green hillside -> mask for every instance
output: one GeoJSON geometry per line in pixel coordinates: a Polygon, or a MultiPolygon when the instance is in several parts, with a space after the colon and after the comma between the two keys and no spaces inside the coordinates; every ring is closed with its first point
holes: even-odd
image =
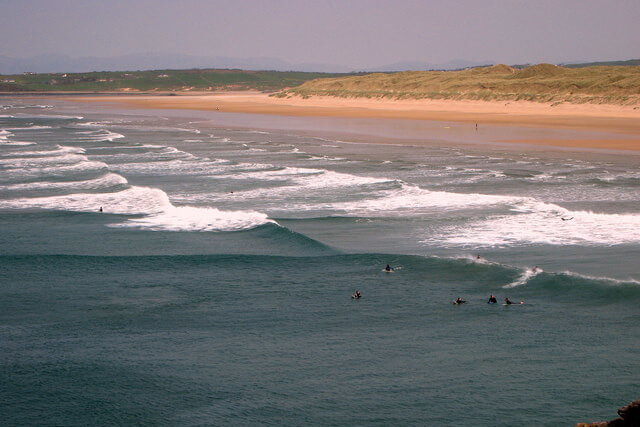
{"type": "Polygon", "coordinates": [[[310,79],[344,76],[348,74],[300,72],[252,71],[227,69],[196,69],[192,70],[166,70],[119,72],[59,73],[4,75],[0,76],[0,91],[9,92],[33,91],[90,92],[133,91],[182,91],[186,90],[201,91],[228,90],[256,90],[268,92],[281,90],[285,88],[297,86],[310,79]]]}
{"type": "Polygon", "coordinates": [[[586,63],[566,64],[562,66],[572,68],[579,68],[593,66],[640,66],[640,59],[634,59],[630,60],[613,61],[595,62],[586,63]]]}
{"type": "Polygon", "coordinates": [[[525,100],[539,102],[553,102],[621,104],[640,104],[640,66],[603,66],[576,68],[569,68],[548,64],[540,64],[520,69],[501,64],[488,67],[476,68],[459,71],[414,71],[385,74],[381,73],[334,78],[325,78],[308,81],[299,86],[279,93],[273,96],[323,96],[410,99],[459,99],[482,100],[525,100]]]}

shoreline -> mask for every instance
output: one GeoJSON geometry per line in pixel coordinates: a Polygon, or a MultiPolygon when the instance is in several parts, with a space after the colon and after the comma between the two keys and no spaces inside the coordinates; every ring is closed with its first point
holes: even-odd
{"type": "Polygon", "coordinates": [[[403,100],[321,97],[312,97],[305,99],[300,97],[278,98],[262,93],[248,92],[196,93],[181,94],[177,96],[132,94],[120,95],[103,94],[97,95],[65,96],[63,100],[124,106],[136,109],[168,109],[209,111],[219,113],[237,113],[301,117],[323,117],[365,119],[395,119],[440,122],[466,123],[475,126],[476,122],[481,130],[486,125],[501,127],[515,127],[582,131],[573,138],[533,138],[524,136],[493,140],[499,143],[574,148],[640,151],[640,107],[611,105],[575,104],[564,104],[554,105],[522,101],[501,102],[497,101],[417,100],[403,100]],[[600,134],[593,138],[584,138],[584,132],[592,132],[600,134]]]}

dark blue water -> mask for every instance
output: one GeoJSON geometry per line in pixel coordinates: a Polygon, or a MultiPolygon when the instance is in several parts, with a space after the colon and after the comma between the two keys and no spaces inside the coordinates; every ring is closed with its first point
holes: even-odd
{"type": "Polygon", "coordinates": [[[640,360],[638,242],[640,171],[634,157],[572,153],[527,153],[463,146],[403,147],[349,143],[283,132],[236,130],[176,117],[139,116],[109,111],[82,112],[82,107],[21,108],[25,101],[5,102],[0,151],[0,416],[4,425],[77,425],[114,424],[171,425],[565,425],[614,417],[614,409],[638,397],[640,360]],[[504,307],[503,297],[527,303],[504,307]],[[489,294],[498,295],[499,305],[486,304],[489,294]],[[360,301],[349,298],[357,288],[363,292],[360,301]],[[458,296],[469,301],[463,305],[450,304],[458,296]],[[382,272],[386,263],[396,267],[393,273],[382,272]]]}

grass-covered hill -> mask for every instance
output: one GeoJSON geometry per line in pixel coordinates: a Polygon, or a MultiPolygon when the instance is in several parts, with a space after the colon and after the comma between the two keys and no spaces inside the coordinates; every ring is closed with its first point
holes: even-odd
{"type": "Polygon", "coordinates": [[[96,92],[177,91],[256,90],[268,92],[281,90],[285,88],[297,86],[310,79],[344,76],[348,74],[314,73],[308,72],[247,71],[230,69],[195,69],[191,70],[166,70],[144,71],[110,72],[21,74],[17,75],[0,75],[0,92],[96,92]]]}
{"type": "Polygon", "coordinates": [[[392,73],[381,73],[333,78],[325,78],[308,81],[299,86],[279,93],[274,96],[324,96],[411,99],[525,100],[539,102],[599,103],[606,104],[640,104],[640,66],[597,66],[577,68],[569,68],[548,64],[540,64],[520,69],[501,64],[488,67],[470,69],[459,71],[416,71],[392,73]]]}

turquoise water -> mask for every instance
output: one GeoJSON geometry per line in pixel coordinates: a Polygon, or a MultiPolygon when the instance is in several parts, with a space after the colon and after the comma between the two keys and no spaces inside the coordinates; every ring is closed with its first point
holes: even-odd
{"type": "MultiPolygon", "coordinates": [[[[314,130],[292,118],[286,130],[268,129],[269,118],[247,116],[206,113],[134,112],[53,102],[54,107],[5,98],[0,118],[0,412],[4,425],[142,424],[147,425],[562,425],[613,418],[618,407],[638,397],[640,276],[636,261],[640,255],[640,170],[637,157],[612,153],[522,150],[454,143],[471,137],[462,130],[448,141],[439,140],[426,147],[351,143],[350,135],[328,137],[323,122],[314,130]],[[527,302],[518,306],[486,305],[489,294],[527,302]],[[349,298],[356,288],[362,291],[362,300],[349,298]],[[381,271],[387,263],[397,268],[392,274],[381,271]],[[456,296],[469,303],[451,305],[456,296]]],[[[431,123],[422,132],[424,141],[457,125],[431,123]]],[[[404,126],[395,121],[390,133],[404,126]]]]}

